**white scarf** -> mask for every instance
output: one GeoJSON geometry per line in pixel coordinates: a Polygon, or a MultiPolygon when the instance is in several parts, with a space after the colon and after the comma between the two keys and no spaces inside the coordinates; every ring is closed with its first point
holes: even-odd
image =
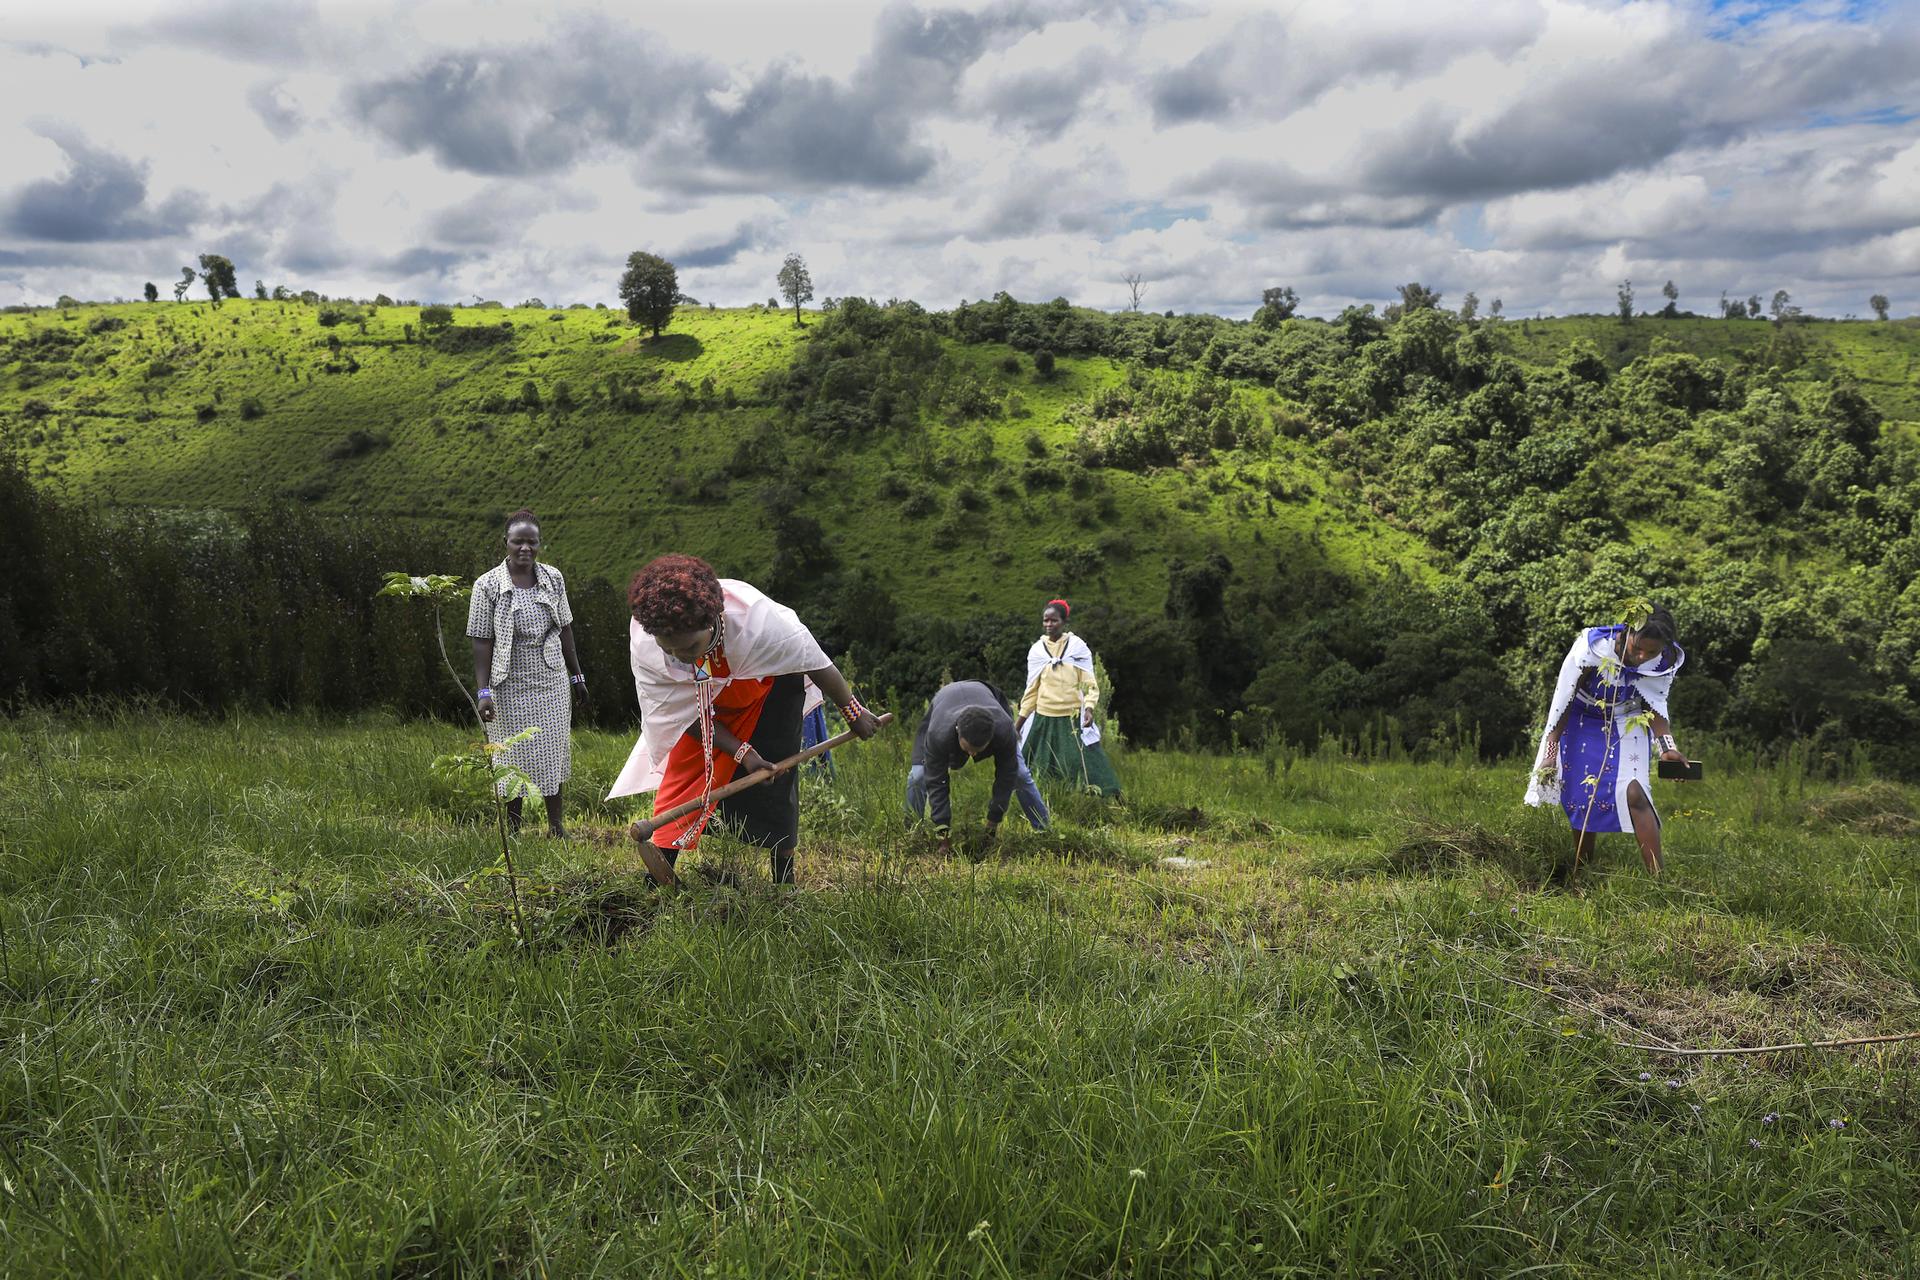
{"type": "Polygon", "coordinates": [[[1090,675],[1094,674],[1094,660],[1089,646],[1075,634],[1068,632],[1065,636],[1067,643],[1060,656],[1056,657],[1048,652],[1044,636],[1033,644],[1027,655],[1027,680],[1026,687],[1030,689],[1046,668],[1064,663],[1085,671],[1090,675]]]}
{"type": "MultiPolygon", "coordinates": [[[[692,667],[668,656],[653,637],[636,622],[630,623],[630,658],[642,719],[641,734],[607,798],[650,792],[659,785],[669,752],[700,715],[692,667]]],[[[715,697],[734,678],[758,678],[814,671],[830,665],[830,660],[795,613],[742,581],[721,578],[725,623],[723,645],[729,676],[714,678],[715,697]]],[[[809,703],[816,706],[820,694],[809,687],[809,703]]]]}
{"type": "MultiPolygon", "coordinates": [[[[1643,667],[1626,667],[1614,650],[1614,641],[1618,628],[1589,628],[1578,633],[1561,665],[1524,800],[1530,807],[1560,803],[1561,784],[1559,755],[1549,771],[1547,757],[1549,736],[1569,709],[1584,671],[1597,670],[1605,684],[1618,686],[1629,673],[1634,677],[1632,688],[1656,715],[1668,719],[1668,700],[1673,677],[1685,660],[1684,651],[1675,644],[1643,667]]],[[[1629,698],[1615,708],[1615,718],[1623,720],[1638,712],[1629,698]]]]}

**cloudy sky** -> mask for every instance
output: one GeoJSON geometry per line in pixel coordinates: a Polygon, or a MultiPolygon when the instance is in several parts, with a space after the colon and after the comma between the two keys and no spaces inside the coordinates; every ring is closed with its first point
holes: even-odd
{"type": "Polygon", "coordinates": [[[803,253],[820,293],[914,298],[937,308],[998,291],[1118,308],[1129,272],[1145,278],[1145,306],[1248,315],[1264,285],[1292,284],[1309,313],[1330,314],[1418,279],[1455,302],[1469,288],[1515,315],[1611,309],[1615,283],[1630,276],[1645,305],[1671,277],[1685,306],[1716,314],[1719,295],[1786,290],[1820,314],[1865,313],[1869,293],[1888,293],[1898,314],[1920,313],[1920,0],[1884,4],[1561,0],[1279,0],[1262,6],[1164,0],[992,0],[988,2],[565,4],[545,0],[217,0],[148,5],[77,0],[27,7],[10,0],[0,42],[0,303],[135,296],[146,279],[167,288],[199,251],[226,253],[242,279],[358,296],[610,302],[627,252],[645,248],[677,261],[685,292],[726,305],[767,299],[784,254],[803,253]]]}

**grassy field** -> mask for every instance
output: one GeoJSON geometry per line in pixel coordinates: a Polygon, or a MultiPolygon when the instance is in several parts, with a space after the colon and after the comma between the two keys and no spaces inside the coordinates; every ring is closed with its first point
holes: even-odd
{"type": "MultiPolygon", "coordinates": [[[[357,321],[321,325],[322,307],[241,300],[224,306],[135,304],[0,316],[0,444],[19,448],[41,480],[106,505],[223,510],[289,497],[328,510],[415,520],[471,542],[478,562],[496,551],[501,513],[528,504],[545,518],[549,558],[580,580],[601,573],[618,580],[668,546],[717,558],[729,572],[758,575],[771,557],[771,531],[742,503],[765,479],[730,480],[723,471],[740,438],[787,421],[758,398],[761,376],[786,365],[803,332],[778,311],[681,309],[661,341],[641,341],[621,311],[478,309],[457,312],[457,329],[513,325],[508,341],[450,351],[420,340],[419,308],[381,307],[357,321]]],[[[1075,434],[1061,412],[1123,376],[1112,360],[1063,358],[1049,380],[1004,345],[948,346],[953,359],[1010,409],[1005,415],[904,440],[895,434],[820,456],[806,439],[794,442],[822,471],[807,511],[822,522],[847,567],[869,569],[906,604],[951,616],[971,613],[1017,592],[1092,589],[1119,607],[1158,609],[1168,559],[1222,549],[1249,565],[1280,555],[1371,577],[1393,563],[1424,577],[1432,553],[1332,483],[1332,469],[1302,442],[1285,441],[1269,456],[1224,455],[1215,466],[1145,475],[1098,471],[1086,492],[1024,491],[1014,471],[1035,454],[1062,455],[1075,434]],[[1092,547],[1107,530],[1130,531],[1130,547],[1072,581],[1061,582],[1061,552],[1092,547]],[[936,533],[966,477],[983,509],[966,514],[960,555],[936,533]],[[938,503],[914,515],[885,490],[890,473],[929,485],[938,503]]]]}
{"type": "MultiPolygon", "coordinates": [[[[906,735],[842,755],[837,786],[808,786],[799,894],[774,893],[759,860],[714,841],[680,892],[647,891],[616,841],[627,810],[595,803],[628,744],[579,734],[572,843],[522,840],[535,945],[511,943],[482,807],[426,766],[463,734],[434,724],[263,718],[212,724],[129,712],[87,719],[36,713],[0,725],[0,1274],[13,1276],[846,1275],[1912,1275],[1920,1189],[1920,1048],[1690,1059],[1628,1049],[1615,1041],[1729,1046],[1920,1027],[1920,881],[1911,790],[1811,783],[1790,763],[1762,770],[1710,755],[1712,782],[1663,791],[1670,875],[1654,883],[1618,837],[1568,886],[1563,821],[1518,808],[1519,769],[1347,759],[1123,753],[1124,809],[1064,796],[1058,828],[942,862],[897,817],[906,735]]],[[[957,816],[977,828],[986,779],[960,775],[957,816]]]]}

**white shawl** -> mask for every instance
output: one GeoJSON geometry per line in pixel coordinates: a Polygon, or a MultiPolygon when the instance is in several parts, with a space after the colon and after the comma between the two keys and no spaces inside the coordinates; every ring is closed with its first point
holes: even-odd
{"type": "MultiPolygon", "coordinates": [[[[1631,687],[1660,718],[1669,719],[1668,702],[1673,677],[1685,660],[1684,651],[1675,644],[1644,667],[1623,666],[1612,645],[1620,627],[1597,627],[1578,632],[1560,668],[1524,800],[1530,807],[1560,803],[1561,782],[1558,756],[1550,770],[1547,761],[1549,735],[1569,709],[1584,671],[1597,670],[1603,683],[1616,686],[1631,678],[1631,687]]],[[[1615,708],[1616,719],[1625,720],[1638,712],[1628,698],[1615,708]]]]}
{"type": "MultiPolygon", "coordinates": [[[[1081,669],[1090,675],[1095,675],[1093,656],[1089,646],[1075,634],[1068,632],[1066,636],[1066,644],[1060,656],[1056,657],[1047,650],[1045,635],[1032,645],[1027,656],[1027,679],[1025,690],[1030,692],[1042,673],[1050,666],[1064,664],[1081,669]]],[[[1100,741],[1098,726],[1086,726],[1081,731],[1083,744],[1092,745],[1100,741]]],[[[1019,741],[1023,749],[1033,729],[1036,717],[1029,717],[1021,727],[1019,741]]]]}
{"type": "Polygon", "coordinates": [[[1067,643],[1060,657],[1055,657],[1046,650],[1046,638],[1037,639],[1027,654],[1027,676],[1026,689],[1031,689],[1046,667],[1063,663],[1083,670],[1090,675],[1095,674],[1093,656],[1088,645],[1074,633],[1068,633],[1066,637],[1067,643]]]}
{"type": "MultiPolygon", "coordinates": [[[[642,719],[641,735],[608,795],[608,799],[651,791],[659,785],[669,752],[700,715],[692,667],[667,655],[654,638],[636,622],[630,623],[630,657],[642,719]]],[[[795,613],[744,582],[721,578],[725,618],[724,651],[730,676],[715,679],[714,695],[734,678],[758,678],[808,672],[830,665],[830,660],[795,613]]],[[[817,705],[819,693],[809,688],[809,703],[817,705]]]]}

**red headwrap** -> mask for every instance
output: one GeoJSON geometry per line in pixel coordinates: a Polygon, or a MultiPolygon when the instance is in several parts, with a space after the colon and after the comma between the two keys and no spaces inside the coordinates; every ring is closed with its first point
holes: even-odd
{"type": "Polygon", "coordinates": [[[1066,600],[1057,598],[1049,601],[1048,606],[1057,606],[1061,611],[1064,619],[1069,618],[1071,609],[1069,604],[1066,600]]]}

